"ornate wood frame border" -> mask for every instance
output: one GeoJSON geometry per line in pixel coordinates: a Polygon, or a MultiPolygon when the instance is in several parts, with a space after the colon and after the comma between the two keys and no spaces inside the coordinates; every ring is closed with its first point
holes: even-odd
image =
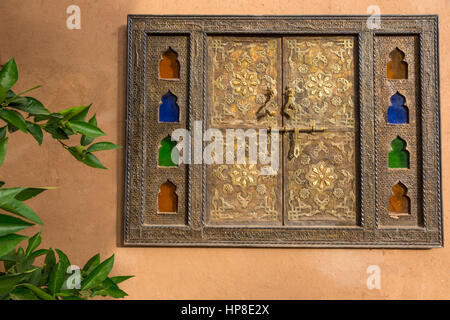
{"type": "Polygon", "coordinates": [[[439,71],[438,40],[438,17],[433,15],[399,16],[387,15],[381,16],[381,29],[369,30],[366,23],[368,16],[171,16],[129,15],[128,20],[128,42],[126,144],[124,221],[124,244],[131,246],[212,246],[269,247],[341,247],[430,248],[443,246],[441,183],[439,71]],[[290,35],[347,34],[355,35],[358,40],[358,57],[360,133],[360,169],[361,173],[360,190],[360,224],[353,227],[301,227],[295,226],[273,227],[204,226],[205,191],[204,167],[200,165],[190,165],[180,173],[186,177],[185,200],[186,224],[174,225],[154,225],[145,223],[144,203],[146,190],[156,179],[160,179],[157,174],[150,175],[145,169],[145,153],[147,142],[154,143],[156,129],[145,125],[146,93],[146,76],[147,36],[152,35],[189,35],[189,52],[180,62],[188,66],[188,80],[186,119],[187,128],[196,120],[205,120],[206,37],[210,34],[259,34],[290,35]],[[420,107],[420,122],[417,147],[425,156],[418,158],[420,170],[416,180],[419,192],[417,202],[423,215],[423,224],[419,227],[387,227],[379,225],[380,207],[378,184],[380,171],[376,164],[378,159],[377,144],[387,143],[382,133],[377,132],[376,112],[378,105],[376,82],[377,77],[375,39],[379,35],[400,36],[415,35],[419,38],[418,112],[420,107]]]}

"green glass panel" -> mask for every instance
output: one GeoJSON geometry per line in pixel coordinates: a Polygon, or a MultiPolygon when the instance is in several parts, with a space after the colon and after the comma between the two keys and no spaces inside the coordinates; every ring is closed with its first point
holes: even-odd
{"type": "Polygon", "coordinates": [[[170,136],[168,136],[162,140],[160,145],[159,154],[159,158],[158,163],[160,167],[170,167],[177,166],[178,162],[178,153],[175,154],[174,159],[172,159],[172,149],[176,146],[177,142],[176,141],[172,141],[170,136]]]}
{"type": "Polygon", "coordinates": [[[405,151],[406,143],[403,139],[402,139],[398,137],[391,142],[391,146],[392,150],[389,152],[388,159],[388,167],[391,168],[409,168],[409,153],[406,149],[405,151]]]}

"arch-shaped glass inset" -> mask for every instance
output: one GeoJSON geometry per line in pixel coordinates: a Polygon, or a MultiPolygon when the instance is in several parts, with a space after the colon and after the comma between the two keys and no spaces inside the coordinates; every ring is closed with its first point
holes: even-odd
{"type": "Polygon", "coordinates": [[[408,64],[404,61],[403,60],[405,56],[404,52],[402,52],[397,46],[395,49],[391,51],[389,55],[390,59],[386,66],[387,78],[390,79],[407,79],[408,77],[408,64]]]}
{"type": "Polygon", "coordinates": [[[409,168],[409,153],[406,149],[406,141],[400,138],[401,137],[396,137],[391,143],[391,150],[388,155],[388,167],[391,168],[409,168]]]}
{"type": "Polygon", "coordinates": [[[179,158],[178,150],[176,147],[177,142],[172,140],[170,135],[166,136],[161,142],[159,150],[158,165],[161,167],[176,167],[178,164],[178,156],[179,158]]]}
{"type": "Polygon", "coordinates": [[[389,199],[389,210],[390,214],[394,215],[399,214],[409,214],[410,212],[410,198],[406,195],[407,191],[407,189],[405,185],[399,181],[399,182],[392,187],[392,195],[389,199]]]}
{"type": "Polygon", "coordinates": [[[179,79],[180,77],[180,64],[177,58],[179,56],[178,55],[170,46],[164,53],[161,60],[159,64],[159,77],[162,79],[179,79]]]}
{"type": "Polygon", "coordinates": [[[179,121],[179,107],[177,103],[177,97],[169,90],[166,94],[162,96],[161,101],[161,103],[159,107],[159,122],[172,123],[178,123],[179,121]]]}
{"type": "Polygon", "coordinates": [[[168,180],[160,186],[158,197],[158,213],[177,213],[178,207],[178,197],[176,193],[176,186],[168,180]]]}
{"type": "Polygon", "coordinates": [[[388,109],[387,114],[387,122],[390,124],[405,124],[409,123],[409,111],[405,104],[405,97],[398,92],[391,96],[390,100],[391,104],[388,109]]]}

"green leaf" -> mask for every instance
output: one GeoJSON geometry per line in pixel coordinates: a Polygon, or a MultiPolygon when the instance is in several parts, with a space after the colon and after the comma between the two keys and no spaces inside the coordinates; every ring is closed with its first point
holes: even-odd
{"type": "Polygon", "coordinates": [[[94,154],[90,153],[86,153],[85,157],[81,160],[79,160],[89,166],[96,168],[107,169],[106,167],[102,165],[102,164],[99,160],[94,154]]]}
{"type": "Polygon", "coordinates": [[[73,130],[72,129],[70,123],[66,123],[65,126],[67,127],[61,128],[67,136],[70,136],[75,134],[77,133],[73,130]]]}
{"type": "Polygon", "coordinates": [[[34,123],[27,121],[26,122],[26,126],[28,131],[35,139],[38,143],[40,145],[42,144],[43,138],[43,134],[42,130],[40,126],[34,123]]]}
{"type": "Polygon", "coordinates": [[[70,147],[66,149],[72,154],[70,155],[74,156],[77,160],[82,161],[83,157],[83,154],[82,149],[80,152],[79,148],[75,147],[70,147]]]}
{"type": "Polygon", "coordinates": [[[57,112],[63,116],[64,120],[70,120],[76,117],[81,114],[82,114],[81,117],[85,116],[84,112],[87,110],[89,110],[89,109],[91,105],[86,105],[88,106],[81,106],[73,107],[57,112]]]}
{"type": "Polygon", "coordinates": [[[20,201],[25,201],[38,195],[43,192],[47,190],[49,190],[58,189],[54,187],[29,187],[31,188],[27,188],[16,195],[15,198],[16,199],[20,201]]]}
{"type": "Polygon", "coordinates": [[[82,135],[80,140],[80,144],[83,146],[86,146],[90,144],[94,141],[94,138],[91,138],[84,135],[82,135]]]}
{"type": "Polygon", "coordinates": [[[17,273],[16,268],[16,262],[14,261],[4,261],[4,266],[5,272],[6,270],[8,274],[15,273],[17,273]]]}
{"type": "Polygon", "coordinates": [[[85,121],[85,119],[90,108],[92,104],[86,107],[88,108],[83,108],[82,111],[75,115],[69,120],[73,121],[85,121]]]}
{"type": "Polygon", "coordinates": [[[135,277],[133,276],[118,276],[114,277],[109,278],[116,284],[118,284],[129,279],[135,277]]]}
{"type": "Polygon", "coordinates": [[[40,278],[39,286],[47,285],[48,279],[50,274],[54,267],[56,263],[56,260],[54,252],[52,249],[48,249],[47,255],[46,255],[42,271],[41,280],[40,278]]]}
{"type": "Polygon", "coordinates": [[[96,127],[97,127],[97,123],[96,114],[95,114],[89,119],[88,123],[96,127]]]}
{"type": "Polygon", "coordinates": [[[79,297],[75,295],[71,295],[63,296],[60,295],[60,293],[57,293],[56,296],[61,296],[62,299],[63,300],[86,300],[86,298],[79,297]]]}
{"type": "Polygon", "coordinates": [[[81,270],[87,275],[93,270],[100,264],[100,254],[96,254],[88,260],[88,261],[81,270]]]}
{"type": "Polygon", "coordinates": [[[63,115],[62,115],[58,113],[52,113],[48,115],[41,115],[43,114],[37,115],[34,118],[35,123],[36,122],[40,122],[41,121],[48,120],[53,123],[54,122],[56,122],[64,118],[63,115]]]}
{"type": "Polygon", "coordinates": [[[9,294],[12,300],[38,300],[37,296],[29,289],[25,287],[21,286],[18,286],[9,294]]]}
{"type": "Polygon", "coordinates": [[[64,282],[66,275],[66,270],[67,268],[61,261],[57,263],[56,264],[50,274],[48,284],[48,288],[51,294],[53,295],[60,290],[64,282]]]}
{"type": "Polygon", "coordinates": [[[15,263],[16,259],[16,254],[14,250],[9,253],[0,257],[0,261],[14,261],[15,263]]]}
{"type": "Polygon", "coordinates": [[[21,219],[14,217],[8,215],[0,214],[0,237],[3,236],[22,230],[33,225],[33,224],[27,222],[21,219]]]}
{"type": "Polygon", "coordinates": [[[54,300],[56,299],[40,288],[34,285],[28,283],[24,283],[19,285],[27,288],[34,292],[39,298],[46,300],[54,300]]]}
{"type": "Polygon", "coordinates": [[[22,202],[16,199],[12,199],[5,203],[1,205],[0,204],[0,208],[6,211],[19,215],[28,219],[32,221],[42,225],[42,221],[39,217],[32,209],[22,202]]]}
{"type": "Polygon", "coordinates": [[[9,234],[0,238],[0,256],[2,256],[8,253],[16,247],[19,243],[27,238],[28,237],[16,234],[9,234]]]}
{"type": "Polygon", "coordinates": [[[7,144],[8,140],[8,137],[6,137],[1,139],[0,140],[0,166],[1,166],[4,160],[6,153],[7,144]]]}
{"type": "Polygon", "coordinates": [[[25,90],[16,95],[12,90],[8,90],[7,95],[6,94],[7,101],[6,102],[8,103],[12,101],[24,101],[27,99],[24,97],[22,97],[24,94],[39,88],[42,86],[40,85],[38,85],[31,88],[25,90]]]}
{"type": "Polygon", "coordinates": [[[36,258],[43,255],[48,253],[48,249],[39,249],[31,253],[29,257],[32,258],[36,258]]]}
{"type": "Polygon", "coordinates": [[[50,111],[46,109],[42,103],[38,100],[32,97],[20,97],[20,99],[14,100],[9,104],[9,106],[20,110],[30,114],[33,115],[49,115],[50,111]]]}
{"type": "Polygon", "coordinates": [[[44,129],[47,132],[51,134],[54,139],[62,140],[66,140],[69,139],[68,135],[66,134],[64,130],[58,127],[52,126],[45,126],[44,129]]]}
{"type": "Polygon", "coordinates": [[[6,97],[6,90],[2,87],[0,87],[0,103],[3,103],[6,97]]]}
{"type": "Polygon", "coordinates": [[[83,280],[81,284],[81,290],[86,290],[92,288],[101,283],[106,279],[112,268],[114,263],[114,255],[112,255],[112,256],[104,261],[99,265],[84,279],[83,280]]]}
{"type": "Polygon", "coordinates": [[[9,292],[13,290],[15,287],[17,285],[29,276],[29,274],[27,273],[23,273],[19,274],[15,274],[7,275],[0,276],[0,296],[9,292]]]}
{"type": "Polygon", "coordinates": [[[106,296],[110,296],[114,298],[123,298],[128,295],[122,290],[109,278],[108,278],[103,281],[103,282],[98,290],[93,291],[91,296],[97,296],[95,295],[106,296]]]}
{"type": "Polygon", "coordinates": [[[0,188],[6,183],[4,181],[0,181],[0,188]]]}
{"type": "Polygon", "coordinates": [[[34,285],[39,285],[41,278],[42,274],[42,270],[41,268],[37,268],[31,275],[30,279],[28,279],[28,282],[34,285]]]}
{"type": "Polygon", "coordinates": [[[13,199],[21,192],[27,188],[19,187],[15,187],[17,188],[0,188],[0,206],[8,202],[12,199],[13,199]]]}
{"type": "MultiPolygon", "coordinates": [[[[94,141],[94,138],[88,137],[84,135],[83,134],[80,140],[80,144],[83,146],[86,146],[90,144],[94,141]]],[[[88,123],[96,127],[97,127],[97,123],[96,114],[95,114],[89,119],[88,123]]]]}
{"type": "Polygon", "coordinates": [[[70,262],[66,254],[60,250],[59,249],[55,249],[55,250],[57,253],[59,258],[59,262],[62,262],[66,267],[66,269],[70,266],[70,262]]]}
{"type": "Polygon", "coordinates": [[[14,268],[15,268],[15,272],[20,273],[25,272],[33,268],[32,264],[32,260],[34,259],[28,259],[25,255],[23,248],[19,246],[17,249],[16,254],[16,260],[14,268]]]}
{"type": "Polygon", "coordinates": [[[6,95],[6,98],[3,104],[6,106],[13,107],[17,104],[25,104],[27,103],[27,99],[25,97],[21,97],[14,94],[11,97],[10,94],[13,91],[9,90],[6,95]],[[11,105],[12,104],[14,105],[11,105]]]}
{"type": "Polygon", "coordinates": [[[93,152],[105,150],[111,150],[121,148],[121,146],[115,144],[110,142],[99,142],[91,145],[87,150],[89,152],[93,152]]]}
{"type": "Polygon", "coordinates": [[[7,127],[8,126],[4,126],[0,128],[0,139],[2,139],[6,137],[7,127]]]}
{"type": "Polygon", "coordinates": [[[13,133],[19,130],[18,128],[9,123],[7,125],[8,131],[9,133],[13,133]]]}
{"type": "Polygon", "coordinates": [[[50,275],[48,286],[49,290],[53,295],[57,292],[59,292],[64,283],[64,282],[67,277],[67,269],[70,265],[70,262],[68,258],[61,250],[55,249],[58,255],[59,259],[52,271],[50,275]]]}
{"type": "Polygon", "coordinates": [[[59,292],[55,294],[55,296],[64,297],[68,297],[73,295],[76,294],[76,290],[68,289],[64,290],[62,290],[59,292]]]}
{"type": "Polygon", "coordinates": [[[32,237],[28,239],[28,244],[25,255],[28,257],[32,254],[35,249],[41,244],[42,240],[41,235],[40,237],[41,232],[38,232],[32,237]]]}
{"type": "Polygon", "coordinates": [[[26,124],[24,119],[19,113],[9,110],[2,108],[0,108],[0,118],[1,118],[8,123],[21,130],[22,132],[27,133],[27,129],[26,124]]]}
{"type": "Polygon", "coordinates": [[[2,87],[5,91],[5,92],[9,89],[17,82],[18,78],[18,70],[14,58],[11,58],[3,67],[0,71],[0,87],[2,87]]]}
{"type": "Polygon", "coordinates": [[[90,137],[94,138],[105,135],[105,133],[95,126],[89,123],[82,121],[70,121],[70,123],[71,127],[74,131],[87,136],[90,137]]]}

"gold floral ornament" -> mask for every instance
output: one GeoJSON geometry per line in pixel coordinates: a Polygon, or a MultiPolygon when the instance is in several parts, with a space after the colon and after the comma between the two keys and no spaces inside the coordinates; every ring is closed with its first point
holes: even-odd
{"type": "Polygon", "coordinates": [[[232,186],[233,185],[228,184],[224,184],[223,189],[223,191],[227,194],[231,194],[235,191],[234,190],[232,186]]]}
{"type": "Polygon", "coordinates": [[[233,93],[236,95],[241,95],[246,98],[248,95],[252,95],[256,94],[256,88],[260,82],[257,77],[257,72],[252,72],[244,68],[240,73],[234,73],[233,78],[230,82],[230,84],[233,89],[233,93]]]}
{"type": "Polygon", "coordinates": [[[325,97],[331,97],[334,85],[331,80],[332,78],[331,74],[325,74],[323,71],[319,70],[317,72],[308,76],[308,80],[306,83],[306,87],[309,95],[315,96],[319,99],[323,99],[325,97]]]}
{"type": "Polygon", "coordinates": [[[338,177],[334,172],[334,168],[326,166],[324,161],[320,161],[320,162],[316,164],[311,166],[310,170],[306,176],[306,177],[309,182],[311,187],[318,189],[319,191],[323,191],[328,189],[332,189],[334,184],[338,177]]]}
{"type": "Polygon", "coordinates": [[[245,189],[249,186],[253,186],[257,185],[257,178],[259,173],[254,164],[247,165],[246,163],[241,165],[235,165],[233,169],[229,173],[232,180],[232,185],[238,185],[245,189]]]}
{"type": "Polygon", "coordinates": [[[267,193],[266,186],[263,184],[259,184],[256,188],[257,193],[261,195],[265,195],[267,193]]]}

